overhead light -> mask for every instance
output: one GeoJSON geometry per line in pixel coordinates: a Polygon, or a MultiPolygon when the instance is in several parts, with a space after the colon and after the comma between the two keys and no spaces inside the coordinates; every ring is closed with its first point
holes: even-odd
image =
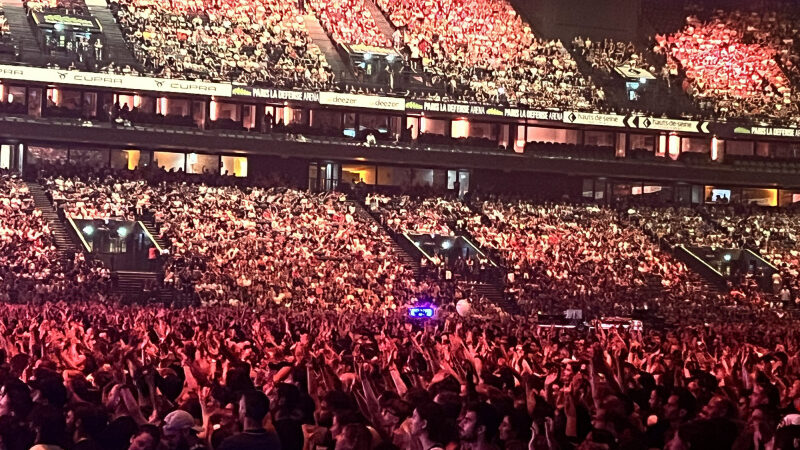
{"type": "Polygon", "coordinates": [[[119,227],[117,230],[117,233],[120,238],[123,238],[127,236],[128,232],[127,228],[123,227],[119,227]]]}
{"type": "Polygon", "coordinates": [[[91,225],[86,225],[82,230],[84,234],[89,235],[89,236],[93,234],[94,230],[94,227],[91,225]]]}

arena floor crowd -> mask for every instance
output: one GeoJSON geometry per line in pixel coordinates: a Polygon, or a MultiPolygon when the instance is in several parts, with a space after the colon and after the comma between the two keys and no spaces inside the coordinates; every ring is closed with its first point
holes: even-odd
{"type": "MultiPolygon", "coordinates": [[[[739,204],[674,205],[649,200],[603,204],[566,199],[542,201],[510,194],[436,192],[428,188],[369,189],[361,183],[338,191],[312,192],[278,176],[240,178],[160,170],[154,166],[117,170],[30,161],[28,142],[3,143],[4,158],[24,167],[25,177],[0,169],[0,450],[800,450],[800,211],[739,204]],[[152,222],[154,239],[165,243],[165,253],[148,253],[152,278],[133,294],[121,288],[119,271],[92,253],[60,244],[34,183],[63,219],[152,222]],[[760,258],[761,268],[736,272],[715,285],[678,256],[688,248],[746,250],[760,258]],[[434,251],[411,250],[405,235],[434,242],[434,251]],[[413,317],[414,307],[433,307],[432,318],[413,317]],[[475,246],[458,253],[447,249],[459,239],[475,246]]],[[[384,118],[404,144],[461,150],[520,146],[543,159],[603,160],[603,168],[624,152],[653,162],[656,147],[682,162],[708,162],[692,173],[731,173],[738,162],[776,163],[775,169],[756,172],[791,176],[798,146],[780,140],[800,126],[800,9],[794,1],[755,2],[738,11],[692,5],[678,25],[636,42],[572,36],[563,41],[540,34],[510,0],[106,0],[120,35],[115,51],[128,52],[139,67],[117,67],[101,43],[96,55],[107,71],[163,78],[233,83],[244,93],[263,86],[314,94],[331,90],[396,95],[404,100],[507,107],[485,133],[457,138],[451,120],[441,136],[433,131],[441,116],[395,109],[384,118]],[[357,79],[367,67],[332,69],[350,45],[395,55],[384,70],[391,82],[379,88],[357,79]],[[634,128],[627,119],[664,116],[670,108],[687,117],[741,129],[731,137],[705,132],[634,128]],[[569,130],[582,145],[524,141],[547,127],[535,119],[512,122],[511,106],[565,114],[554,134],[569,130]],[[569,111],[614,112],[628,116],[602,145],[567,121],[569,111]],[[646,102],[620,101],[613,92],[628,94],[617,68],[649,71],[646,102]],[[751,155],[717,151],[736,141],[749,143],[751,155]],[[633,130],[654,142],[647,151],[635,147],[633,130]],[[714,150],[690,151],[701,134],[714,150]],[[666,107],[640,112],[648,102],[666,107]]],[[[340,138],[344,127],[375,145],[370,113],[335,108],[337,101],[305,111],[305,124],[292,123],[289,103],[237,103],[235,116],[216,117],[219,96],[197,104],[181,96],[191,114],[167,112],[168,96],[129,95],[133,109],[111,90],[102,132],[132,132],[136,122],[242,131],[253,126],[314,146],[305,134],[340,138]],[[342,126],[315,128],[330,113],[342,126]]],[[[51,88],[36,90],[0,85],[2,113],[81,119],[98,94],[51,88]]],[[[5,48],[20,35],[18,9],[81,21],[92,14],[84,0],[25,0],[0,14],[0,44],[5,48]]],[[[91,151],[69,144],[64,158],[91,151]]],[[[412,166],[399,152],[390,166],[412,166]]],[[[352,105],[380,106],[355,95],[352,105]]],[[[585,122],[589,134],[601,128],[594,119],[585,122]]]]}
{"type": "Polygon", "coordinates": [[[355,193],[313,194],[271,182],[165,173],[154,169],[126,172],[60,169],[41,170],[39,181],[67,216],[77,218],[131,218],[152,214],[171,250],[164,262],[162,288],[180,290],[196,301],[180,309],[156,303],[124,301],[114,292],[111,272],[89,255],[57,249],[24,181],[3,173],[0,225],[3,297],[0,307],[0,447],[10,449],[527,449],[794,449],[800,437],[800,344],[792,308],[798,280],[793,212],[726,208],[694,210],[643,206],[621,210],[592,204],[535,202],[508,196],[456,197],[426,194],[370,194],[362,204],[355,193]],[[453,235],[468,233],[505,270],[505,288],[524,313],[511,315],[475,292],[483,263],[439,261],[456,273],[450,278],[432,269],[415,275],[391,244],[390,232],[453,235]],[[775,292],[739,286],[713,291],[669,252],[669,244],[729,246],[744,234],[782,269],[775,282],[791,295],[780,302],[775,292]],[[563,328],[541,322],[539,314],[581,309],[586,319],[629,315],[648,307],[666,318],[666,326],[641,328],[586,326],[563,328]],[[439,308],[434,319],[410,319],[407,310],[421,299],[439,308]]]}

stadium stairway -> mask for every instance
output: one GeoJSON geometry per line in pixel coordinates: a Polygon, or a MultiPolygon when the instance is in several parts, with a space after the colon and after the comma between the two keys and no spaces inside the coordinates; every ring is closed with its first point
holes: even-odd
{"type": "Polygon", "coordinates": [[[75,250],[77,247],[71,235],[68,231],[64,223],[58,215],[56,210],[46,193],[44,189],[40,184],[32,182],[26,182],[27,185],[35,204],[36,208],[40,210],[52,233],[55,241],[56,246],[60,254],[64,254],[71,250],[75,250]]]}
{"type": "Polygon", "coordinates": [[[705,208],[698,208],[696,210],[698,214],[704,221],[706,223],[714,227],[716,230],[728,235],[730,235],[730,231],[716,220],[705,208]]]}
{"type": "MultiPolygon", "coordinates": [[[[405,265],[412,270],[416,279],[420,279],[421,269],[420,262],[422,258],[415,258],[395,240],[404,238],[385,227],[377,216],[368,209],[360,199],[353,200],[359,214],[375,223],[384,230],[387,235],[391,237],[390,247],[398,254],[405,265]]],[[[491,302],[510,314],[520,314],[521,310],[516,302],[505,294],[502,284],[499,280],[496,282],[480,283],[476,282],[462,282],[473,289],[479,297],[484,297],[491,302]]],[[[351,196],[352,199],[356,196],[351,196]]]]}
{"type": "Polygon", "coordinates": [[[132,54],[114,17],[104,0],[85,0],[91,15],[98,19],[103,29],[103,35],[105,38],[105,60],[113,60],[116,65],[133,67],[140,71],[142,70],[140,64],[132,54]]]}
{"type": "Polygon", "coordinates": [[[567,45],[568,51],[576,62],[579,72],[586,75],[591,75],[593,81],[603,87],[603,91],[605,95],[606,102],[616,108],[623,110],[631,106],[627,96],[626,88],[624,84],[620,85],[616,83],[609,83],[605,76],[596,71],[580,53],[573,49],[571,43],[567,45]]]}
{"type": "Polygon", "coordinates": [[[383,13],[378,7],[373,0],[364,0],[364,4],[370,12],[378,28],[384,36],[386,36],[389,41],[392,41],[392,35],[394,32],[394,28],[383,13]]]}
{"type": "MultiPolygon", "coordinates": [[[[678,260],[684,263],[688,269],[700,276],[700,291],[714,295],[723,293],[723,288],[725,285],[725,280],[716,272],[705,264],[682,245],[673,246],[669,244],[667,240],[660,238],[650,230],[642,225],[638,225],[639,229],[653,242],[659,245],[661,250],[668,253],[678,260]]],[[[654,295],[661,287],[660,279],[657,277],[650,277],[644,291],[654,295]]],[[[624,215],[622,211],[618,211],[618,218],[624,223],[633,224],[628,216],[624,215]]]]}
{"type": "Polygon", "coordinates": [[[479,297],[485,297],[487,300],[496,305],[508,313],[518,315],[522,312],[519,306],[515,301],[505,294],[504,290],[498,284],[484,283],[471,283],[470,285],[479,297]]]}
{"type": "Polygon", "coordinates": [[[353,76],[348,63],[345,62],[337,49],[336,45],[331,39],[318,20],[313,14],[307,14],[303,16],[305,25],[313,42],[319,47],[331,69],[335,75],[337,81],[352,80],[353,76]]]}
{"type": "Polygon", "coordinates": [[[139,219],[144,226],[146,230],[150,233],[157,244],[163,249],[168,249],[169,247],[168,243],[163,239],[159,237],[160,233],[158,228],[154,222],[152,218],[146,217],[141,217],[137,219],[139,219]]]}
{"type": "Polygon", "coordinates": [[[471,243],[476,248],[481,251],[491,264],[497,267],[502,267],[503,259],[501,255],[496,250],[479,245],[479,240],[467,229],[458,227],[455,223],[447,224],[459,235],[460,235],[471,243]]]}
{"type": "Polygon", "coordinates": [[[415,279],[419,279],[421,272],[420,259],[415,258],[405,249],[396,242],[395,234],[385,227],[374,213],[370,212],[361,201],[351,196],[350,200],[355,207],[358,214],[362,217],[373,222],[384,231],[385,234],[390,237],[389,245],[392,249],[394,253],[398,255],[403,264],[412,271],[415,279]]]}
{"type": "Polygon", "coordinates": [[[406,251],[400,246],[392,239],[389,243],[393,251],[398,254],[401,260],[406,267],[412,270],[414,277],[418,279],[420,275],[421,269],[420,262],[414,258],[406,251]]]}
{"type": "MultiPolygon", "coordinates": [[[[507,312],[514,314],[520,314],[521,310],[515,300],[505,294],[504,282],[507,271],[502,265],[502,258],[498,253],[490,249],[478,245],[478,240],[467,230],[463,228],[457,227],[455,223],[450,223],[449,226],[458,234],[470,241],[495,267],[491,269],[496,271],[488,282],[470,284],[475,290],[478,295],[485,296],[488,300],[497,305],[507,312]]],[[[474,212],[476,211],[471,204],[467,206],[474,212]]],[[[478,213],[484,217],[483,213],[478,213]]]]}
{"type": "Polygon", "coordinates": [[[44,55],[39,44],[36,32],[29,20],[23,5],[23,0],[5,0],[3,3],[3,9],[9,25],[11,35],[20,43],[22,54],[22,61],[29,64],[40,65],[44,60],[44,55]]]}
{"type": "MultiPolygon", "coordinates": [[[[117,279],[114,291],[117,294],[122,296],[126,300],[135,302],[145,300],[143,297],[144,287],[146,283],[158,284],[159,273],[153,272],[122,271],[115,271],[117,279]]],[[[173,291],[169,289],[160,289],[158,300],[164,303],[168,303],[173,301],[175,297],[173,291]]]]}
{"type": "MultiPolygon", "coordinates": [[[[502,255],[494,249],[481,246],[478,245],[478,239],[467,230],[459,228],[454,224],[450,224],[450,226],[457,230],[468,239],[487,256],[489,260],[497,266],[501,268],[504,260],[502,255]]],[[[487,224],[491,223],[491,219],[481,210],[481,207],[465,200],[464,204],[468,207],[471,212],[480,217],[481,223],[483,224],[487,224]]]]}

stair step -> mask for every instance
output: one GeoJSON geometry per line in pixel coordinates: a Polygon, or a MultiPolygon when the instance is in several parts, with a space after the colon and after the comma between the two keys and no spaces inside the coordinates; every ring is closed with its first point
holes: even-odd
{"type": "Polygon", "coordinates": [[[74,250],[78,247],[76,245],[61,219],[55,212],[53,206],[43,188],[39,183],[27,182],[26,184],[36,207],[42,214],[42,216],[46,221],[58,251],[74,250]]]}
{"type": "Polygon", "coordinates": [[[145,284],[159,281],[159,274],[154,272],[114,271],[117,278],[115,292],[127,299],[136,301],[140,300],[145,284]]]}
{"type": "Polygon", "coordinates": [[[317,45],[324,56],[327,62],[334,74],[336,80],[341,80],[344,73],[344,80],[353,80],[352,72],[350,69],[349,62],[343,60],[338,51],[337,46],[330,38],[323,28],[316,17],[312,14],[305,14],[303,19],[305,26],[313,43],[317,45]]]}
{"type": "Polygon", "coordinates": [[[377,5],[375,4],[374,0],[363,0],[366,7],[370,12],[378,28],[385,37],[390,41],[392,41],[392,35],[394,31],[394,28],[377,5]]]}
{"type": "Polygon", "coordinates": [[[16,39],[21,48],[22,54],[22,60],[30,64],[39,65],[44,61],[44,56],[39,45],[39,40],[24,8],[22,0],[4,0],[3,5],[4,14],[7,20],[12,37],[16,39]]]}
{"type": "MultiPolygon", "coordinates": [[[[421,271],[420,261],[408,254],[400,244],[393,238],[391,233],[387,229],[381,222],[375,213],[371,212],[359,199],[355,199],[353,203],[363,216],[373,221],[386,232],[386,235],[391,239],[390,246],[399,256],[406,266],[413,270],[416,278],[419,279],[419,275],[421,271]]],[[[518,314],[521,312],[516,302],[507,297],[502,287],[498,285],[483,283],[468,283],[476,292],[507,312],[513,314],[518,314]]]]}
{"type": "Polygon", "coordinates": [[[106,43],[104,59],[114,61],[116,65],[123,67],[127,65],[137,69],[137,71],[141,71],[141,67],[139,63],[130,51],[128,44],[115,18],[104,0],[85,0],[91,15],[97,18],[103,28],[103,35],[106,43]]]}
{"type": "Polygon", "coordinates": [[[145,228],[153,237],[155,241],[161,248],[165,249],[169,249],[169,244],[161,238],[157,236],[160,234],[157,230],[154,224],[150,221],[141,221],[145,228]]]}
{"type": "Polygon", "coordinates": [[[412,271],[416,280],[420,278],[421,269],[420,262],[409,254],[404,248],[397,243],[385,225],[382,224],[374,214],[367,209],[361,200],[357,199],[353,199],[352,202],[359,214],[366,219],[374,222],[377,226],[383,230],[385,235],[388,239],[388,243],[390,247],[408,269],[412,271]]]}

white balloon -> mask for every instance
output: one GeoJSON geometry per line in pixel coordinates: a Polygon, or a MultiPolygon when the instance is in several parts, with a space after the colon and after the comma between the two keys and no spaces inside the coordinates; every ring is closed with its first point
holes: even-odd
{"type": "Polygon", "coordinates": [[[471,304],[467,300],[463,299],[457,302],[456,306],[456,310],[460,317],[468,317],[471,313],[471,304]]]}

